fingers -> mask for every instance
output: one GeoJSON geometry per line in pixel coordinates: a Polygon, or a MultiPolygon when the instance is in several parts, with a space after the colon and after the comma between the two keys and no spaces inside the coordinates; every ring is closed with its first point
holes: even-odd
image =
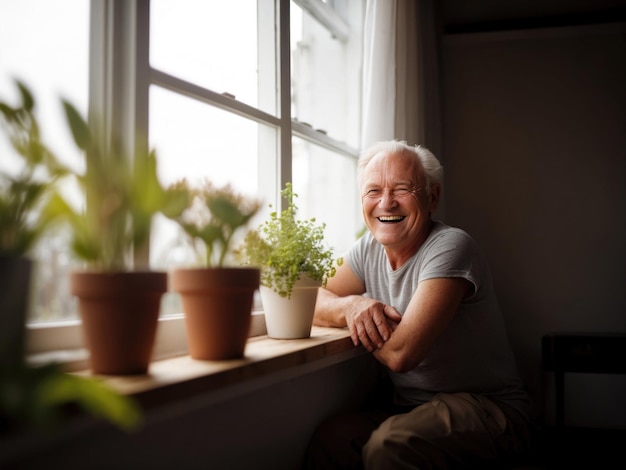
{"type": "Polygon", "coordinates": [[[398,311],[395,307],[388,305],[384,305],[384,309],[383,312],[388,319],[395,323],[399,323],[402,318],[401,314],[398,311]]]}
{"type": "Polygon", "coordinates": [[[384,341],[375,325],[370,321],[366,321],[357,323],[356,328],[357,333],[360,343],[370,352],[371,352],[382,347],[384,343],[384,341]]]}
{"type": "Polygon", "coordinates": [[[351,334],[352,341],[355,346],[360,343],[370,352],[381,348],[388,339],[395,328],[390,324],[389,319],[393,322],[399,321],[400,316],[393,307],[386,306],[381,303],[374,303],[364,310],[360,311],[355,314],[348,320],[348,324],[351,334]],[[387,313],[385,310],[392,309],[387,313]]]}

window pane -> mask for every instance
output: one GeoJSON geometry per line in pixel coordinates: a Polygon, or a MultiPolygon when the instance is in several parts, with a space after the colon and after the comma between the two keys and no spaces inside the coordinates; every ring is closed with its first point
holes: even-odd
{"type": "Polygon", "coordinates": [[[363,226],[358,195],[356,177],[356,159],[332,152],[303,140],[295,137],[292,139],[293,151],[293,159],[294,189],[298,196],[296,203],[299,209],[299,216],[303,218],[315,217],[318,222],[326,223],[325,238],[338,257],[357,239],[357,233],[363,226]]]}
{"type": "MultiPolygon", "coordinates": [[[[337,39],[307,12],[291,1],[291,56],[292,116],[299,121],[309,124],[315,129],[325,132],[328,136],[356,147],[358,143],[358,114],[360,95],[360,81],[359,77],[361,62],[360,35],[356,34],[351,35],[351,39],[344,42],[337,39]]],[[[357,15],[352,15],[351,19],[356,25],[360,24],[357,15]]]]}
{"type": "MultiPolygon", "coordinates": [[[[268,56],[274,58],[273,23],[271,29],[261,25],[262,35],[257,26],[257,0],[224,1],[220,0],[151,0],[151,11],[150,65],[155,68],[218,93],[228,93],[235,96],[237,100],[262,109],[274,115],[276,100],[269,100],[261,106],[259,102],[259,88],[264,80],[275,80],[275,65],[264,60],[261,65],[257,55],[262,52],[273,52],[268,56]]],[[[263,5],[273,9],[273,1],[266,1],[263,5]]]]}
{"type": "MultiPolygon", "coordinates": [[[[72,102],[83,115],[87,115],[88,82],[89,2],[82,0],[25,0],[17,1],[1,0],[0,8],[0,94],[4,100],[17,104],[18,94],[12,79],[19,78],[29,87],[36,101],[36,113],[41,127],[42,137],[63,162],[79,171],[83,170],[83,159],[71,139],[61,105],[60,98],[64,98],[72,102]]],[[[69,259],[67,245],[59,239],[48,237],[36,249],[34,255],[36,261],[32,291],[30,321],[40,321],[76,318],[74,302],[69,293],[68,282],[69,259]]],[[[11,151],[3,135],[0,135],[0,163],[4,171],[9,165],[11,151]]]]}
{"type": "MultiPolygon", "coordinates": [[[[238,192],[256,197],[259,196],[258,179],[259,132],[262,128],[267,133],[267,128],[249,120],[153,85],[150,94],[150,145],[156,149],[159,166],[159,177],[164,184],[170,184],[184,178],[194,185],[207,179],[220,186],[230,183],[238,192]]],[[[151,265],[164,266],[191,262],[188,252],[172,249],[177,237],[175,224],[167,224],[163,221],[154,232],[151,244],[151,265]]]]}

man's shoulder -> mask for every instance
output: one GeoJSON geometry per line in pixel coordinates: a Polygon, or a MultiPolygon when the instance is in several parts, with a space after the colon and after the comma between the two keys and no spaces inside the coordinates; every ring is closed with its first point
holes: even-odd
{"type": "Polygon", "coordinates": [[[373,237],[372,233],[368,230],[366,230],[364,234],[357,240],[357,244],[361,246],[363,248],[367,248],[368,249],[375,246],[379,245],[379,242],[373,237]]]}
{"type": "Polygon", "coordinates": [[[472,240],[472,238],[467,231],[461,228],[453,226],[448,225],[443,222],[437,220],[433,222],[433,227],[429,236],[429,238],[433,240],[452,239],[465,239],[472,240]]]}

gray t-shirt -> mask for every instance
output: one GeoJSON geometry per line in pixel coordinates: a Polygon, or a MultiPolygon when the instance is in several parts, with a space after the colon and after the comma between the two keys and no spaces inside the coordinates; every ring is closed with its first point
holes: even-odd
{"type": "Polygon", "coordinates": [[[347,252],[345,259],[354,273],[365,285],[366,295],[394,307],[403,315],[420,281],[434,278],[457,277],[466,279],[474,285],[473,293],[462,301],[458,311],[448,327],[435,342],[427,355],[416,368],[406,373],[389,372],[395,387],[396,401],[401,404],[421,404],[431,399],[439,392],[461,392],[478,393],[507,403],[524,413],[529,413],[528,396],[519,377],[514,357],[508,341],[507,334],[486,260],[476,242],[464,231],[435,220],[432,230],[416,254],[397,270],[391,270],[384,249],[368,232],[347,252]]]}

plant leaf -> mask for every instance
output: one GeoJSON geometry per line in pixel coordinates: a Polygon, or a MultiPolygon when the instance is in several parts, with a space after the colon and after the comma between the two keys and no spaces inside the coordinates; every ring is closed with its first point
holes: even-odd
{"type": "Polygon", "coordinates": [[[137,404],[130,398],[122,395],[98,379],[90,377],[84,377],[60,372],[51,375],[40,385],[39,398],[45,406],[54,407],[69,403],[75,403],[95,417],[106,420],[126,430],[133,430],[139,426],[141,419],[141,414],[137,404]]]}
{"type": "Polygon", "coordinates": [[[17,80],[16,83],[19,89],[21,95],[23,106],[29,113],[33,110],[34,106],[34,100],[32,95],[29,90],[23,82],[17,80]]]}
{"type": "Polygon", "coordinates": [[[72,104],[62,99],[62,103],[65,110],[66,116],[74,141],[81,150],[86,151],[90,150],[93,144],[93,141],[91,133],[87,124],[80,114],[72,104]]]}

